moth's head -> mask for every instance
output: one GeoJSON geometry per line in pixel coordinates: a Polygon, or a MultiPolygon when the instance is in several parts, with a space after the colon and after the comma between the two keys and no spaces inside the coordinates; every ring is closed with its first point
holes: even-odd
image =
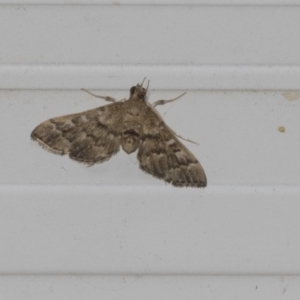
{"type": "Polygon", "coordinates": [[[146,88],[143,87],[143,84],[146,78],[144,78],[143,82],[141,84],[137,84],[136,86],[131,87],[130,92],[130,97],[135,97],[139,99],[145,99],[146,97],[147,92],[149,85],[150,80],[149,82],[148,80],[148,84],[146,88]]]}

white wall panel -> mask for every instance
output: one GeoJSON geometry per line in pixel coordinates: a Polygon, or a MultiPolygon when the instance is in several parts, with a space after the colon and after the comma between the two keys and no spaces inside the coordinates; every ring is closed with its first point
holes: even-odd
{"type": "MultiPolygon", "coordinates": [[[[119,82],[131,76],[130,70],[135,69],[135,75],[150,76],[163,72],[162,79],[166,79],[175,66],[181,81],[187,76],[188,81],[193,80],[193,89],[299,89],[299,54],[300,48],[297,29],[300,25],[300,6],[175,6],[61,5],[29,5],[25,6],[11,5],[2,5],[0,12],[0,34],[3,47],[0,48],[1,67],[0,71],[1,87],[18,88],[76,88],[82,80],[90,81],[93,88],[106,88],[96,84],[96,77],[100,72],[99,83],[107,76],[119,78],[119,82]],[[65,74],[67,84],[62,79],[65,74]]],[[[114,83],[114,87],[118,88],[119,83],[114,83]]]]}
{"type": "MultiPolygon", "coordinates": [[[[185,143],[201,162],[206,171],[210,185],[298,185],[300,176],[300,137],[299,130],[300,92],[231,92],[189,91],[184,97],[176,102],[158,107],[168,125],[181,135],[198,142],[199,146],[189,143],[185,143]],[[282,133],[277,130],[281,126],[285,126],[286,132],[282,133]]],[[[93,97],[82,91],[7,91],[0,91],[0,109],[3,115],[0,130],[2,141],[0,147],[2,155],[11,159],[3,159],[2,164],[1,183],[6,184],[95,184],[102,186],[135,183],[144,185],[165,186],[161,182],[139,171],[136,154],[128,155],[121,151],[108,162],[88,168],[65,157],[56,156],[45,151],[30,139],[30,133],[41,122],[52,117],[74,113],[105,105],[105,101],[93,97]],[[11,165],[12,159],[15,165],[11,165]]],[[[162,91],[150,91],[150,102],[160,99],[170,99],[183,92],[179,90],[170,92],[162,91]]],[[[126,91],[100,90],[95,92],[99,94],[109,95],[121,99],[128,96],[130,85],[126,91]]],[[[131,84],[137,83],[138,79],[131,84]]]]}
{"type": "Polygon", "coordinates": [[[126,5],[133,5],[137,6],[146,5],[167,5],[171,6],[178,5],[185,5],[204,6],[202,5],[211,6],[217,6],[226,5],[230,6],[234,5],[243,6],[245,5],[250,6],[287,6],[291,5],[296,6],[300,4],[299,0],[186,0],[188,1],[182,0],[120,0],[116,1],[106,0],[42,0],[0,0],[0,4],[30,5],[34,4],[43,5],[58,5],[56,4],[65,5],[95,5],[93,4],[102,5],[109,5],[113,6],[126,5]]]}
{"type": "Polygon", "coordinates": [[[243,277],[232,276],[228,277],[222,276],[152,276],[83,276],[71,275],[67,276],[6,276],[0,277],[0,295],[5,299],[24,300],[22,299],[38,300],[42,298],[46,300],[51,299],[85,299],[87,298],[92,300],[102,298],[109,299],[140,299],[151,300],[154,298],[159,300],[172,299],[177,300],[188,299],[193,300],[200,299],[239,299],[250,300],[255,299],[260,300],[271,299],[275,300],[284,299],[298,299],[300,291],[300,282],[298,277],[283,276],[265,277],[266,276],[253,277],[241,276],[243,277]]]}
{"type": "Polygon", "coordinates": [[[299,15],[300,7],[251,7],[235,6],[231,7],[199,6],[194,7],[188,6],[160,6],[123,6],[2,6],[0,13],[0,34],[5,47],[1,47],[0,54],[2,61],[8,64],[24,63],[31,64],[63,64],[67,63],[86,64],[135,64],[176,64],[192,65],[205,64],[244,64],[265,65],[300,64],[299,52],[300,48],[297,29],[300,25],[299,15]]]}
{"type": "Polygon", "coordinates": [[[149,274],[184,274],[254,275],[291,274],[298,275],[300,268],[299,254],[300,248],[299,229],[300,187],[218,187],[210,186],[206,189],[175,189],[171,187],[136,186],[132,184],[121,186],[117,184],[105,187],[90,185],[5,186],[0,189],[2,198],[0,215],[1,227],[0,269],[2,274],[149,274]]]}

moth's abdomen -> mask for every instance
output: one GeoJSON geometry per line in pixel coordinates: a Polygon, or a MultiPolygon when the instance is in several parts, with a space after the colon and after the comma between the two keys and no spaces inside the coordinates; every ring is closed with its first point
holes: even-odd
{"type": "Polygon", "coordinates": [[[122,132],[122,140],[121,144],[124,151],[129,154],[135,151],[136,151],[140,144],[141,126],[139,123],[124,123],[124,128],[122,132]]]}

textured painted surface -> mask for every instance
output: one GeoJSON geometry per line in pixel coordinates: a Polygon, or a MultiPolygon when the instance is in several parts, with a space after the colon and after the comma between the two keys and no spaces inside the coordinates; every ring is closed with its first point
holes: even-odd
{"type": "Polygon", "coordinates": [[[68,276],[19,276],[15,277],[9,276],[0,277],[0,297],[2,293],[8,299],[22,300],[25,299],[35,300],[44,299],[82,299],[87,298],[92,300],[102,298],[109,299],[139,299],[152,300],[154,296],[158,300],[171,299],[179,300],[184,299],[196,300],[200,298],[209,300],[218,299],[243,299],[248,300],[256,299],[260,300],[271,299],[277,300],[284,299],[298,299],[300,292],[300,278],[292,276],[239,276],[168,276],[93,276],[72,275],[68,276]]]}
{"type": "MultiPolygon", "coordinates": [[[[92,0],[86,3],[101,5],[0,5],[0,109],[1,163],[0,182],[0,299],[100,299],[153,299],[153,291],[159,291],[155,299],[236,299],[299,299],[300,157],[300,95],[299,40],[296,28],[300,26],[299,1],[256,1],[217,1],[205,2],[165,0],[166,6],[134,5],[134,0],[112,2],[92,0]],[[208,187],[204,190],[174,189],[139,171],[135,154],[128,156],[122,152],[107,163],[88,169],[63,157],[48,154],[33,143],[29,136],[34,126],[51,117],[78,112],[106,104],[82,92],[80,88],[96,89],[98,94],[110,95],[119,99],[127,96],[129,88],[145,77],[150,78],[150,101],[172,98],[187,90],[183,99],[159,109],[167,124],[182,136],[199,142],[200,146],[188,144],[189,148],[202,163],[208,178],[208,187]]],[[[18,3],[40,4],[37,0],[18,1],[18,3]]],[[[48,0],[48,4],[63,3],[58,0],[48,0]]],[[[84,4],[80,0],[67,3],[84,4]]]]}

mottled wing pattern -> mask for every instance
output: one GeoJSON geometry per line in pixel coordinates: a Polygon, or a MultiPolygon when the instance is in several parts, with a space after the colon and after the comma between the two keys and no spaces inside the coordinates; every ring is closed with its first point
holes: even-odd
{"type": "Polygon", "coordinates": [[[51,152],[62,155],[68,154],[70,158],[88,165],[104,162],[119,151],[120,147],[120,136],[123,124],[123,103],[118,102],[80,113],[53,118],[42,123],[34,129],[31,135],[32,139],[37,141],[40,145],[51,152]]]}
{"type": "Polygon", "coordinates": [[[146,118],[144,119],[143,128],[143,135],[140,147],[138,153],[138,159],[140,163],[140,168],[144,171],[177,187],[205,187],[207,183],[206,177],[203,168],[193,154],[181,143],[153,109],[149,107],[146,118]]]}

